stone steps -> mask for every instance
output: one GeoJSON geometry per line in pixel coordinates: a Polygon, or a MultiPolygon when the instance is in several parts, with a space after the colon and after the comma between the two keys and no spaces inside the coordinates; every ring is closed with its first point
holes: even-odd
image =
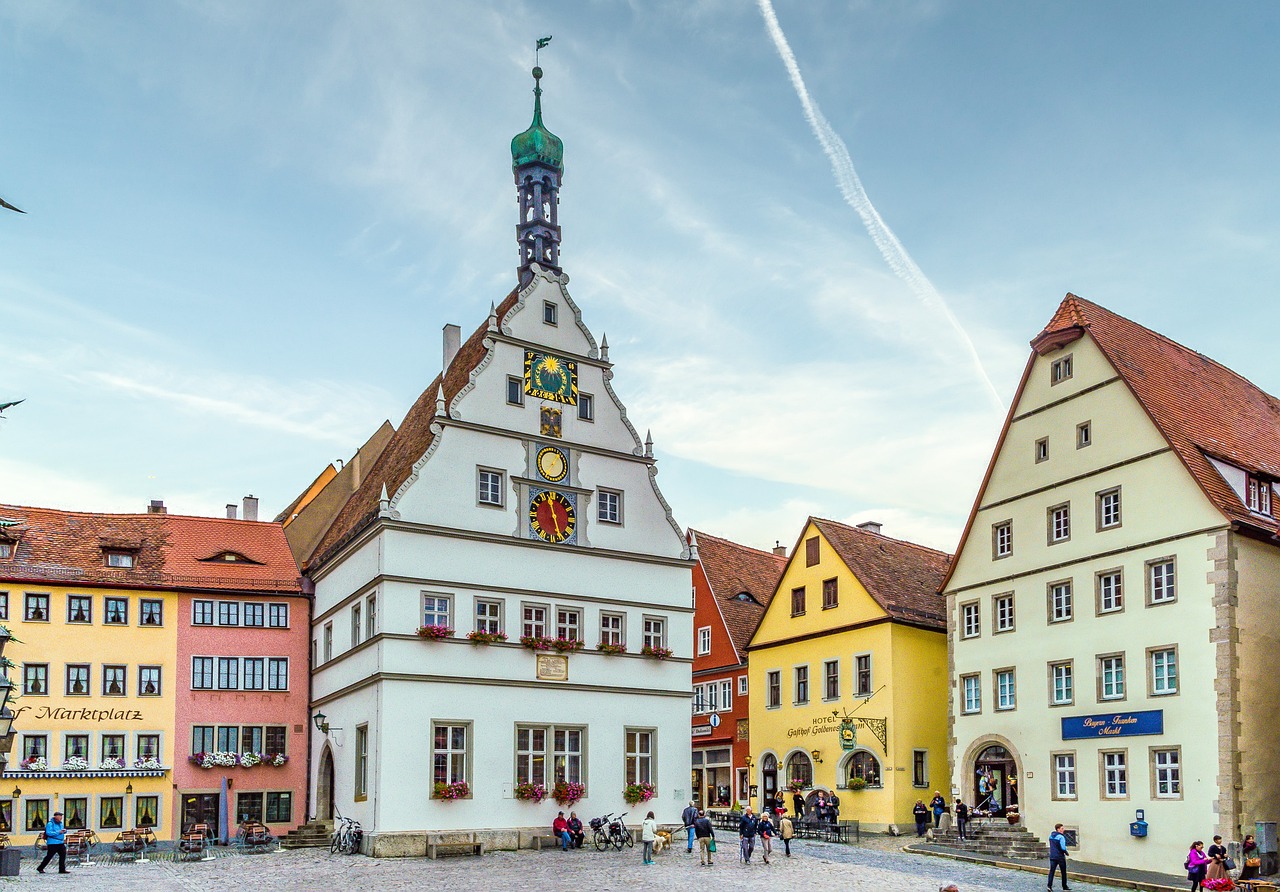
{"type": "Polygon", "coordinates": [[[954,829],[935,833],[935,840],[938,844],[974,853],[998,857],[1032,859],[1047,858],[1047,846],[1023,826],[983,822],[970,824],[966,829],[966,839],[961,841],[954,829]]]}
{"type": "Polygon", "coordinates": [[[280,838],[280,846],[284,849],[290,849],[328,847],[331,841],[332,829],[329,822],[315,821],[303,825],[290,831],[280,838]]]}

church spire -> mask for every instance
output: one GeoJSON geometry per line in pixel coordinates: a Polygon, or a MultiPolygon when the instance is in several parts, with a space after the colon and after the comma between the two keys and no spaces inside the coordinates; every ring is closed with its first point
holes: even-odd
{"type": "Polygon", "coordinates": [[[558,271],[561,229],[558,223],[558,193],[563,174],[563,141],[544,127],[542,119],[540,79],[543,73],[540,67],[535,66],[532,73],[535,80],[533,121],[528,129],[514,137],[511,144],[514,177],[518,192],[520,216],[516,232],[520,255],[519,275],[522,284],[529,278],[529,266],[534,263],[558,271]]]}

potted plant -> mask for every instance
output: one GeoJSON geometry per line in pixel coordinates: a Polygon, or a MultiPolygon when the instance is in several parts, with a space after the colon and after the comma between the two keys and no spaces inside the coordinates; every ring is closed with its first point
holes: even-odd
{"type": "Polygon", "coordinates": [[[288,755],[281,753],[275,754],[266,754],[264,761],[268,764],[274,767],[283,767],[288,761],[288,755]]]}
{"type": "Polygon", "coordinates": [[[473,645],[486,645],[508,641],[505,633],[497,632],[471,631],[467,636],[473,645]]]}
{"type": "Polygon", "coordinates": [[[793,778],[788,783],[787,787],[790,792],[795,793],[803,791],[810,786],[810,784],[800,779],[793,778]]]}
{"type": "Polygon", "coordinates": [[[64,760],[61,767],[63,771],[85,771],[90,769],[90,764],[88,760],[80,756],[71,756],[64,760]]]}
{"type": "Polygon", "coordinates": [[[469,785],[465,780],[451,783],[439,782],[434,783],[432,798],[442,800],[447,802],[469,797],[471,793],[469,785]]]}
{"type": "Polygon", "coordinates": [[[1016,825],[1020,820],[1020,813],[1014,808],[1010,809],[1006,809],[1005,816],[1010,825],[1016,825]]]}
{"type": "Polygon", "coordinates": [[[545,786],[540,783],[525,782],[516,785],[514,789],[514,796],[517,800],[536,803],[535,804],[541,803],[547,796],[548,792],[545,786]]]}
{"type": "Polygon", "coordinates": [[[646,782],[627,784],[623,792],[623,799],[632,807],[656,797],[656,789],[653,784],[646,782]]]}
{"type": "Polygon", "coordinates": [[[543,636],[522,636],[519,643],[524,647],[535,652],[542,651],[551,650],[553,646],[553,639],[543,636]]]}
{"type": "Polygon", "coordinates": [[[641,648],[641,654],[659,660],[665,660],[672,656],[672,649],[663,647],[646,645],[641,648]]]}
{"type": "Polygon", "coordinates": [[[627,651],[625,644],[619,643],[618,644],[602,642],[597,644],[596,649],[599,652],[608,655],[618,655],[625,654],[627,651]]]}
{"type": "Polygon", "coordinates": [[[584,646],[584,642],[578,639],[572,638],[558,638],[551,640],[551,648],[560,653],[567,653],[582,650],[584,646]]]}
{"type": "Polygon", "coordinates": [[[560,806],[571,806],[585,797],[585,786],[580,783],[561,780],[554,785],[551,795],[560,806]]]}
{"type": "Polygon", "coordinates": [[[47,759],[43,756],[32,756],[21,760],[20,765],[23,769],[31,771],[44,771],[48,770],[47,759]]]}
{"type": "Polygon", "coordinates": [[[428,624],[420,627],[417,631],[418,636],[426,640],[441,640],[454,637],[454,628],[441,624],[428,624]]]}

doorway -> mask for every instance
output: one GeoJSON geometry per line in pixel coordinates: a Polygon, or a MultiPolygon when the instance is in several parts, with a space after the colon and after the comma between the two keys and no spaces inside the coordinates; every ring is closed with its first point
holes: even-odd
{"type": "Polygon", "coordinates": [[[181,827],[183,832],[187,832],[194,824],[205,824],[215,832],[221,826],[219,821],[220,813],[219,805],[220,795],[217,793],[183,794],[182,805],[181,827]]]}
{"type": "Polygon", "coordinates": [[[762,787],[761,791],[760,808],[776,807],[776,799],[778,788],[778,765],[776,757],[771,753],[763,757],[761,764],[762,787]]]}
{"type": "Polygon", "coordinates": [[[983,749],[976,758],[974,772],[974,789],[976,793],[976,806],[980,810],[1001,814],[1006,810],[1015,810],[1019,805],[1017,767],[1012,755],[1004,746],[992,745],[983,749]]]}
{"type": "Polygon", "coordinates": [[[334,767],[331,749],[326,746],[322,752],[317,783],[316,818],[322,821],[332,821],[334,817],[333,791],[334,787],[334,767]]]}

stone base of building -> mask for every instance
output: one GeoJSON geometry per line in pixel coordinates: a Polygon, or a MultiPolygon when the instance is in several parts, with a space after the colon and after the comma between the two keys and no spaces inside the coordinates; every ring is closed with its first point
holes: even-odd
{"type": "MultiPolygon", "coordinates": [[[[461,843],[474,837],[474,841],[482,843],[485,851],[532,849],[536,848],[535,839],[540,839],[543,847],[559,847],[559,842],[554,840],[551,828],[497,828],[468,830],[406,831],[365,833],[361,853],[376,858],[427,857],[428,837],[444,837],[444,844],[448,846],[450,837],[456,836],[461,843]]],[[[660,824],[658,828],[683,841],[683,830],[679,824],[660,824]]],[[[586,828],[584,847],[590,847],[592,843],[590,828],[586,828]]],[[[630,827],[638,846],[639,826],[630,827]]]]}

